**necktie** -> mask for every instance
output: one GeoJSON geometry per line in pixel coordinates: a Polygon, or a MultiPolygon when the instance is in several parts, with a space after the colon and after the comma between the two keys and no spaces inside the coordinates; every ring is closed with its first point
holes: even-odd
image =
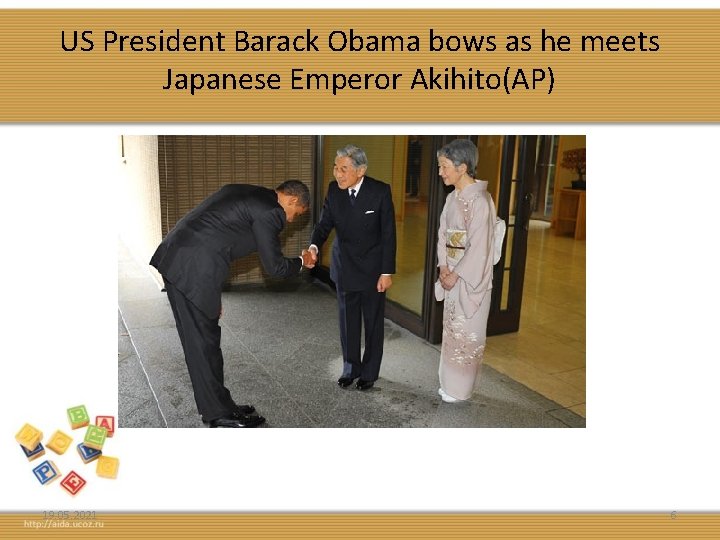
{"type": "Polygon", "coordinates": [[[350,192],[350,199],[351,205],[355,206],[354,205],[356,200],[356,193],[355,195],[356,190],[355,189],[351,189],[350,192]]]}

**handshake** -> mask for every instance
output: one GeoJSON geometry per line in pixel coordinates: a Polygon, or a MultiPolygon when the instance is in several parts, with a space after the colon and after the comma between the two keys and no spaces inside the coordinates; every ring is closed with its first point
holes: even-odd
{"type": "Polygon", "coordinates": [[[318,257],[317,256],[317,249],[315,246],[311,246],[310,248],[303,250],[301,255],[304,267],[311,269],[316,265],[318,257]]]}

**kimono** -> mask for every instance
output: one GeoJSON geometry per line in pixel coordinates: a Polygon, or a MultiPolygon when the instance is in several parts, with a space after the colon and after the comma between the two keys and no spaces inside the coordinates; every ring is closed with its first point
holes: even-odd
{"type": "Polygon", "coordinates": [[[451,397],[460,400],[466,400],[472,395],[481,366],[486,342],[486,330],[490,306],[493,270],[494,228],[496,213],[495,207],[487,189],[487,182],[479,180],[460,191],[456,190],[448,195],[440,219],[437,249],[438,266],[446,265],[450,271],[455,271],[459,277],[454,287],[448,291],[442,288],[439,279],[435,285],[435,294],[438,301],[444,300],[442,344],[439,371],[441,390],[451,397]]]}

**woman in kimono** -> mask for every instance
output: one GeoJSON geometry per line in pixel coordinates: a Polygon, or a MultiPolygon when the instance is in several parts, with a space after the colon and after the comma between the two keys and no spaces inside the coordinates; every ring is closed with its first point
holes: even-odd
{"type": "Polygon", "coordinates": [[[493,270],[493,247],[496,212],[494,204],[487,190],[487,182],[474,178],[478,157],[477,147],[468,139],[457,139],[442,147],[438,153],[439,174],[445,185],[456,188],[447,197],[440,219],[437,250],[439,278],[435,286],[436,299],[444,301],[442,345],[439,370],[440,394],[444,402],[455,402],[469,399],[473,392],[483,358],[486,340],[486,329],[490,306],[493,270]]]}

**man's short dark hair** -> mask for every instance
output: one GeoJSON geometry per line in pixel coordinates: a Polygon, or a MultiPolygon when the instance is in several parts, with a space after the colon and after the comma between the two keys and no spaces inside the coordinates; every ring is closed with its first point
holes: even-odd
{"type": "Polygon", "coordinates": [[[275,190],[291,196],[296,196],[300,205],[306,208],[310,208],[310,196],[308,186],[297,180],[287,180],[278,186],[275,190]]]}

